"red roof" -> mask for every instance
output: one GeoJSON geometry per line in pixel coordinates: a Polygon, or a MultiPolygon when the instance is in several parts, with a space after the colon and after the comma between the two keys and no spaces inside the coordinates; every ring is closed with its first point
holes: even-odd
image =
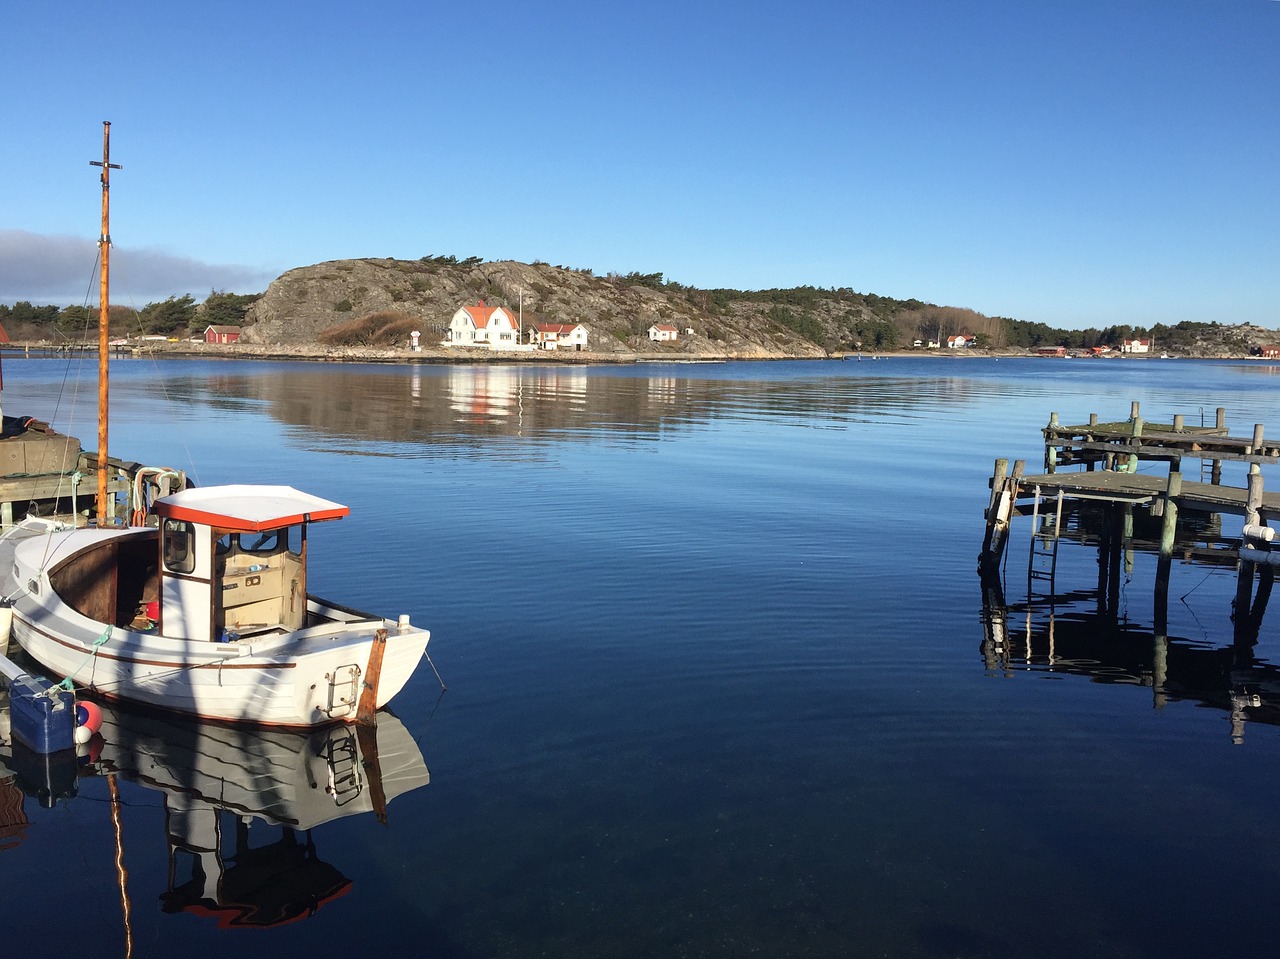
{"type": "Polygon", "coordinates": [[[477,328],[487,328],[489,321],[495,312],[504,308],[486,306],[482,300],[478,305],[462,307],[471,317],[477,328]]]}
{"type": "Polygon", "coordinates": [[[534,325],[536,330],[541,333],[546,333],[565,334],[570,333],[577,328],[577,324],[538,323],[534,325]]]}

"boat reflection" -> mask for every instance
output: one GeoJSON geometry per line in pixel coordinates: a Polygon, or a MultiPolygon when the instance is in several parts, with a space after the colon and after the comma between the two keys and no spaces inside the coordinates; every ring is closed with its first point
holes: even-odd
{"type": "Polygon", "coordinates": [[[1083,676],[1096,683],[1143,686],[1152,690],[1152,705],[1158,709],[1171,702],[1189,702],[1229,714],[1232,742],[1243,744],[1248,722],[1280,726],[1280,667],[1256,656],[1252,638],[1238,634],[1236,641],[1224,647],[1180,637],[1160,635],[1152,629],[1116,616],[1093,590],[1081,590],[1031,602],[1006,605],[1001,589],[988,586],[984,593],[982,657],[987,671],[1010,678],[1024,672],[1083,676]]]}
{"type": "Polygon", "coordinates": [[[303,732],[210,724],[104,704],[102,727],[79,756],[34,757],[21,743],[0,747],[0,770],[7,766],[24,793],[49,806],[84,789],[89,777],[106,777],[111,785],[113,818],[118,805],[116,780],[162,794],[168,859],[166,889],[159,895],[163,910],[213,916],[221,927],[268,927],[304,918],[351,889],[351,882],[337,867],[319,858],[314,830],[340,818],[370,814],[385,823],[390,801],[429,782],[429,773],[414,739],[399,719],[386,710],[377,715],[377,726],[336,726],[303,732]]]}

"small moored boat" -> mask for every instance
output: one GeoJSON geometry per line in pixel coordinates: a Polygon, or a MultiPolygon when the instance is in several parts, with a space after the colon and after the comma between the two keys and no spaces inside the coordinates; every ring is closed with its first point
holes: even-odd
{"type": "Polygon", "coordinates": [[[406,616],[394,622],[307,594],[307,529],[310,523],[341,518],[349,512],[345,506],[286,487],[237,485],[187,489],[160,499],[153,505],[160,527],[55,529],[30,535],[14,548],[13,638],[43,667],[103,696],[144,703],[209,719],[300,727],[368,719],[405,685],[425,652],[430,632],[411,626],[406,616]]]}

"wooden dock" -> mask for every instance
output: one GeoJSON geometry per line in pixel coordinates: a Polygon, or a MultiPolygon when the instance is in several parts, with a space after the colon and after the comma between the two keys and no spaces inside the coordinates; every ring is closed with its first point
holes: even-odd
{"type": "Polygon", "coordinates": [[[1101,422],[1095,413],[1085,424],[1063,425],[1055,412],[1044,430],[1044,472],[1027,475],[1024,461],[996,460],[978,569],[986,584],[998,581],[1012,521],[1019,516],[1033,517],[1028,563],[1028,590],[1038,577],[1054,589],[1058,545],[1063,536],[1063,517],[1087,503],[1102,508],[1105,515],[1099,548],[1115,555],[1099,556],[1100,568],[1116,569],[1116,554],[1133,548],[1135,510],[1159,519],[1156,617],[1163,621],[1175,542],[1189,521],[1209,515],[1241,517],[1238,534],[1225,522],[1211,552],[1215,561],[1238,564],[1239,578],[1233,619],[1257,627],[1270,592],[1275,565],[1280,564],[1280,539],[1273,553],[1271,517],[1280,518],[1280,492],[1264,493],[1262,467],[1280,463],[1280,442],[1268,441],[1259,423],[1249,436],[1232,436],[1226,426],[1224,409],[1218,409],[1214,426],[1186,426],[1182,415],[1167,424],[1145,423],[1135,402],[1128,421],[1101,422]],[[1235,487],[1221,484],[1222,462],[1248,463],[1247,486],[1235,487]],[[1185,478],[1181,468],[1185,459],[1198,460],[1200,481],[1185,478]],[[1164,473],[1138,472],[1140,465],[1167,464],[1164,473]],[[1257,596],[1252,595],[1255,573],[1259,582],[1257,596]]]}

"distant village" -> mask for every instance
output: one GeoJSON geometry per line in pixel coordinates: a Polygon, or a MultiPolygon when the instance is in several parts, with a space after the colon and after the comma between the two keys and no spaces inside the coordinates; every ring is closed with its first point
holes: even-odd
{"type": "MultiPolygon", "coordinates": [[[[1068,350],[1066,346],[1043,346],[1033,350],[1038,356],[1066,356],[1075,353],[1092,356],[1104,356],[1114,354],[1151,354],[1153,342],[1149,339],[1127,339],[1121,340],[1118,346],[1099,345],[1075,351],[1068,350]]],[[[973,348],[976,344],[976,337],[965,334],[958,334],[947,338],[946,344],[949,349],[958,349],[973,348]]],[[[940,349],[940,342],[930,340],[926,345],[931,349],[940,349]]],[[[913,344],[918,348],[926,346],[923,341],[917,339],[913,344]]]]}
{"type": "MultiPolygon", "coordinates": [[[[441,347],[458,347],[517,352],[568,350],[586,351],[589,343],[589,329],[583,324],[534,322],[525,326],[519,316],[502,306],[488,306],[482,301],[477,304],[461,306],[451,318],[441,347]]],[[[231,344],[239,341],[243,327],[223,325],[209,325],[201,336],[192,340],[213,344],[231,344]]],[[[658,323],[648,327],[648,340],[656,343],[677,341],[682,331],[674,325],[658,323]]],[[[421,350],[421,333],[413,332],[407,345],[410,350],[421,350]]],[[[693,329],[685,329],[684,334],[693,335],[693,329]]]]}
{"type": "MultiPolygon", "coordinates": [[[[487,305],[482,301],[474,305],[462,305],[452,316],[444,339],[438,345],[444,348],[472,348],[493,351],[521,352],[567,350],[582,352],[588,350],[589,330],[584,324],[535,322],[525,325],[505,307],[487,305]]],[[[1041,346],[1030,352],[1045,357],[1148,355],[1153,353],[1152,339],[1123,339],[1115,346],[1101,345],[1075,350],[1062,346],[1041,346]]],[[[915,339],[912,344],[913,349],[942,350],[962,350],[978,348],[978,337],[962,333],[949,336],[944,341],[915,339]]],[[[201,336],[192,338],[193,342],[212,344],[230,344],[238,342],[243,328],[239,326],[209,325],[201,336]]],[[[675,343],[681,334],[694,335],[692,327],[681,330],[674,325],[658,323],[647,329],[648,340],[655,343],[675,343]]],[[[1268,358],[1280,358],[1280,344],[1259,347],[1256,354],[1268,358]]],[[[413,332],[406,347],[415,351],[422,349],[421,333],[413,332]]],[[[142,336],[141,340],[165,340],[160,336],[142,336]]],[[[125,345],[129,340],[114,340],[112,345],[125,345]]]]}
{"type": "MultiPolygon", "coordinates": [[[[401,348],[419,352],[424,348],[481,350],[490,352],[531,353],[542,351],[589,352],[591,331],[583,323],[524,322],[521,312],[502,306],[491,306],[480,300],[477,304],[457,307],[446,327],[432,326],[435,338],[443,334],[443,339],[433,342],[420,331],[409,332],[401,348]]],[[[1045,357],[1075,357],[1168,356],[1169,352],[1156,353],[1153,338],[1120,339],[1115,345],[1077,346],[1045,345],[1009,351],[1045,357]]],[[[908,348],[943,353],[965,351],[981,352],[992,348],[986,337],[964,332],[935,339],[914,339],[908,348]]],[[[240,343],[245,326],[210,324],[201,334],[190,336],[190,342],[220,345],[240,343]]],[[[653,323],[644,333],[651,343],[675,345],[682,337],[696,337],[694,328],[667,323],[653,323]]],[[[1280,358],[1280,345],[1256,340],[1247,352],[1255,356],[1272,359],[1280,358]]],[[[147,341],[178,342],[173,336],[144,335],[111,341],[113,346],[121,347],[147,341]]],[[[0,327],[0,343],[9,341],[0,327]]],[[[864,344],[857,342],[853,345],[860,353],[864,344]]],[[[1185,348],[1175,351],[1186,355],[1185,348]]]]}

